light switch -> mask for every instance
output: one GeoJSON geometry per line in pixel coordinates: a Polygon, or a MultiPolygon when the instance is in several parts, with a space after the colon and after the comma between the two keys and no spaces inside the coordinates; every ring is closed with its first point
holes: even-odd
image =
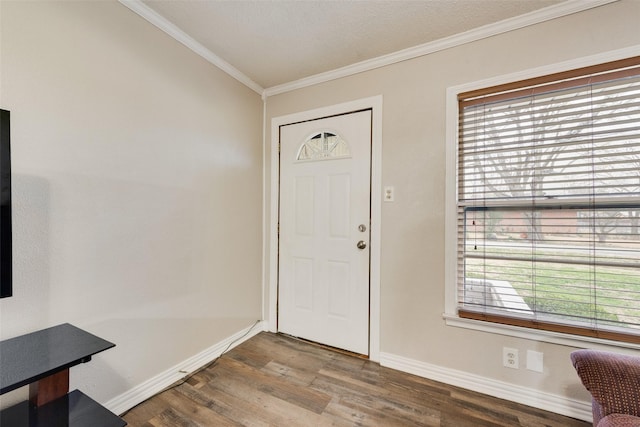
{"type": "Polygon", "coordinates": [[[543,353],[531,350],[527,350],[526,369],[537,372],[542,373],[543,371],[543,353]]]}
{"type": "Polygon", "coordinates": [[[384,191],[383,200],[386,202],[393,202],[394,200],[394,187],[392,186],[386,186],[384,187],[384,191]]]}

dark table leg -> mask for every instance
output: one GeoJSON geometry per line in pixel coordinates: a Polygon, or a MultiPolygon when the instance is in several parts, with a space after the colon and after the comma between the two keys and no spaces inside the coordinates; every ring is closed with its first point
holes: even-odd
{"type": "Polygon", "coordinates": [[[69,390],[69,368],[62,371],[44,378],[29,385],[30,401],[31,405],[38,407],[43,405],[67,394],[69,390]]]}

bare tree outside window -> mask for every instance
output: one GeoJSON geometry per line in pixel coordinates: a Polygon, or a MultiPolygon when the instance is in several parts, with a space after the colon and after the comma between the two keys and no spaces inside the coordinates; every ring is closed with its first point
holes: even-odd
{"type": "Polygon", "coordinates": [[[595,77],[576,74],[576,80],[537,82],[531,87],[511,85],[502,92],[496,87],[460,95],[458,185],[459,234],[463,239],[459,254],[463,284],[486,297],[482,300],[475,297],[462,301],[463,313],[473,318],[474,307],[511,317],[515,311],[536,318],[536,324],[545,319],[560,323],[600,325],[640,329],[640,308],[633,303],[640,295],[640,137],[640,70],[595,77]],[[521,297],[530,310],[504,306],[515,297],[521,297]]]}

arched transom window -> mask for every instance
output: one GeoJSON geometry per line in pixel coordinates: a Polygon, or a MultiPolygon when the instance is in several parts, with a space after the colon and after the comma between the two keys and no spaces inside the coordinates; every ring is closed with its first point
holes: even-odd
{"type": "Polygon", "coordinates": [[[298,151],[297,160],[327,160],[339,158],[350,157],[350,152],[349,147],[346,141],[334,133],[322,131],[310,136],[301,146],[298,151]]]}

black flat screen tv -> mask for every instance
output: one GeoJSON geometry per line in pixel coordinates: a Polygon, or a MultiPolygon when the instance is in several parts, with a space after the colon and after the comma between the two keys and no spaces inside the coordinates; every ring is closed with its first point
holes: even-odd
{"type": "Polygon", "coordinates": [[[9,111],[0,109],[0,179],[1,183],[0,206],[0,298],[8,297],[12,295],[12,231],[11,208],[11,167],[10,144],[10,115],[9,111]]]}

